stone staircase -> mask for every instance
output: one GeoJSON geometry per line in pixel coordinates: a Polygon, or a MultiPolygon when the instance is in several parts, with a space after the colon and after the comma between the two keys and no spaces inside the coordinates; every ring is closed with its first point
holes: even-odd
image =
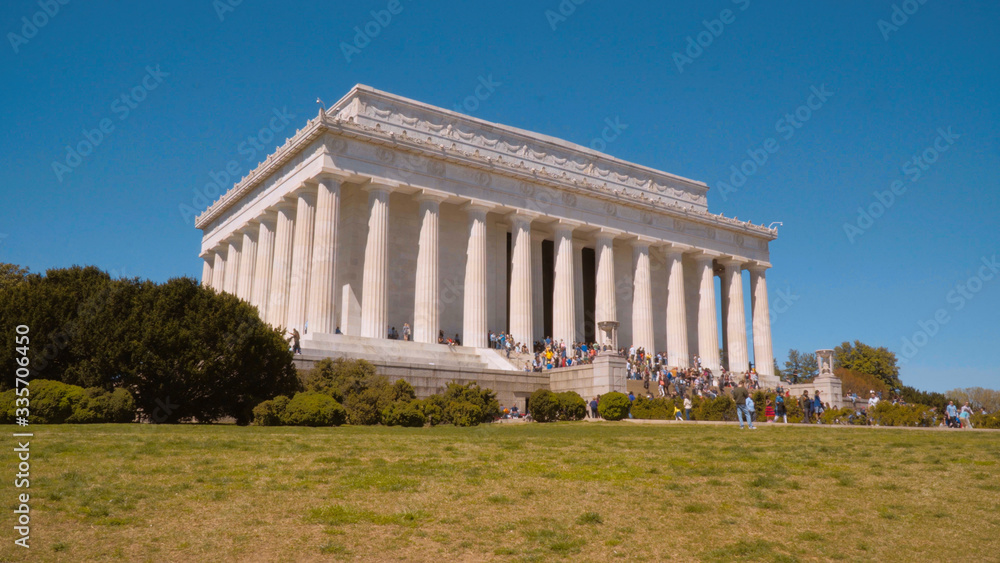
{"type": "Polygon", "coordinates": [[[470,370],[494,370],[517,371],[517,364],[507,360],[497,351],[485,348],[481,349],[461,346],[450,347],[446,345],[410,342],[400,340],[374,339],[347,335],[310,333],[301,338],[302,355],[296,355],[296,359],[307,361],[315,361],[327,358],[344,357],[354,359],[364,359],[374,363],[390,363],[459,368],[470,370]]]}

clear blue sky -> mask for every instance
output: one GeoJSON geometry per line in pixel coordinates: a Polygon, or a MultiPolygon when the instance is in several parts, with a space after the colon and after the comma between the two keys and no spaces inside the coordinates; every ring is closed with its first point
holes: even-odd
{"type": "Polygon", "coordinates": [[[706,2],[616,2],[588,0],[562,19],[558,0],[524,2],[401,2],[402,9],[384,28],[347,62],[342,46],[391,3],[386,0],[330,3],[246,0],[220,18],[212,1],[144,3],[72,1],[48,18],[34,0],[7,0],[0,8],[3,135],[0,139],[0,259],[37,270],[83,264],[159,281],[182,275],[200,277],[199,232],[178,208],[234,158],[244,172],[256,165],[239,152],[240,143],[267,125],[274,110],[286,107],[296,128],[317,112],[316,96],[331,104],[358,82],[450,109],[474,93],[482,76],[500,84],[471,114],[588,145],[614,117],[629,127],[606,148],[609,154],[708,183],[710,210],[759,222],[783,221],[779,239],[772,245],[771,302],[780,288],[797,297],[773,322],[774,352],[783,360],[789,348],[812,351],[856,339],[897,351],[937,314],[946,321],[926,339],[917,333],[915,353],[903,366],[903,383],[933,390],[978,385],[1000,388],[1000,275],[979,267],[1000,252],[1000,45],[996,33],[1000,4],[985,1],[902,3],[893,28],[893,2],[776,2],[717,0],[706,2]],[[110,130],[92,152],[58,178],[52,162],[67,163],[66,145],[79,143],[103,122],[110,130]],[[778,148],[738,188],[723,197],[721,184],[772,137],[778,148]],[[858,225],[858,207],[877,203],[873,191],[890,192],[897,179],[895,201],[850,241],[843,225],[858,225]],[[702,31],[702,49],[678,66],[677,58],[702,31]],[[114,101],[137,87],[141,102],[114,101]],[[813,87],[833,94],[810,99],[813,87]],[[43,23],[34,31],[21,18],[43,23]],[[148,65],[162,73],[146,78],[148,65]],[[933,163],[911,159],[924,153],[933,163]]]}

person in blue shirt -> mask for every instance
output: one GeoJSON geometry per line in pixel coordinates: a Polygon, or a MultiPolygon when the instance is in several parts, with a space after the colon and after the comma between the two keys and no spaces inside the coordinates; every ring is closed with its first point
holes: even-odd
{"type": "Polygon", "coordinates": [[[813,401],[813,411],[816,415],[818,424],[822,424],[821,417],[824,409],[823,404],[820,397],[820,391],[816,389],[815,394],[813,401]]]}
{"type": "Polygon", "coordinates": [[[946,408],[946,425],[953,428],[957,421],[958,414],[958,410],[953,401],[949,401],[949,402],[946,408]]]}

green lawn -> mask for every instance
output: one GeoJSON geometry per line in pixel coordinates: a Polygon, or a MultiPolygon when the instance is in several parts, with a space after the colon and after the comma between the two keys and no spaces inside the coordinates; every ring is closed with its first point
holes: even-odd
{"type": "MultiPolygon", "coordinates": [[[[1000,551],[1000,433],[765,426],[754,433],[720,425],[583,423],[487,425],[472,429],[351,427],[321,429],[151,425],[35,426],[31,445],[32,549],[14,547],[12,524],[5,526],[0,560],[67,561],[291,561],[345,559],[396,561],[550,560],[585,561],[627,560],[788,561],[845,560],[903,561],[956,559],[968,561],[996,560],[1000,551]]],[[[13,523],[15,455],[9,448],[3,458],[9,523],[13,523]]]]}

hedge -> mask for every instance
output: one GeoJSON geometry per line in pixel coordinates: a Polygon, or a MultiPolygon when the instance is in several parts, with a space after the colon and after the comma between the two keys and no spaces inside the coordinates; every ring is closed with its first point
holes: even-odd
{"type": "Polygon", "coordinates": [[[620,420],[628,416],[631,404],[628,396],[619,392],[610,392],[601,396],[599,402],[598,411],[602,418],[612,421],[620,420]]]}
{"type": "Polygon", "coordinates": [[[136,403],[131,394],[123,388],[117,388],[112,393],[99,388],[84,388],[52,380],[39,379],[30,381],[27,387],[23,387],[19,390],[11,389],[0,394],[0,423],[11,424],[18,418],[16,409],[24,407],[23,402],[18,406],[17,399],[27,399],[30,404],[28,422],[32,424],[89,423],[121,423],[134,421],[136,417],[136,403]]]}

